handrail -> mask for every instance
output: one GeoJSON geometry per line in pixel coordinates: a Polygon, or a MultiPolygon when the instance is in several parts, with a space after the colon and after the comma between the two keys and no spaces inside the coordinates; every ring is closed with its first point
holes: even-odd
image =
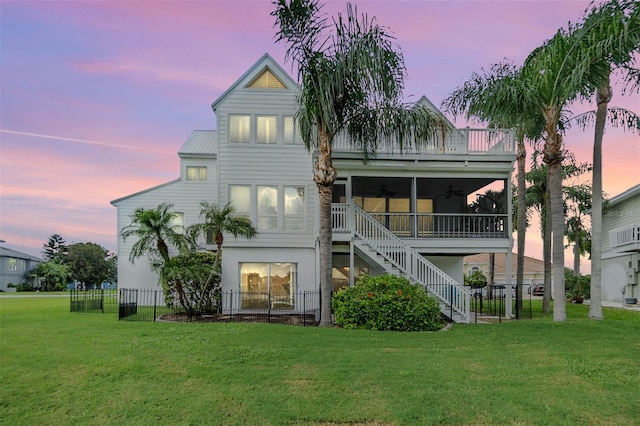
{"type": "Polygon", "coordinates": [[[431,294],[443,302],[450,305],[452,310],[469,320],[470,304],[469,292],[464,287],[417,252],[355,204],[349,204],[349,208],[354,208],[354,234],[373,248],[384,258],[407,275],[410,280],[423,286],[431,294]]]}
{"type": "MultiPolygon", "coordinates": [[[[416,143],[406,145],[401,148],[394,139],[380,137],[376,149],[377,154],[395,155],[420,154],[455,154],[515,154],[515,129],[480,129],[462,128],[449,130],[444,137],[437,135],[429,139],[416,141],[416,143]]],[[[346,133],[341,133],[335,136],[332,145],[334,152],[360,152],[361,150],[354,146],[346,133]]]]}
{"type": "Polygon", "coordinates": [[[640,243],[640,224],[637,224],[628,226],[614,229],[609,231],[610,247],[613,248],[636,243],[640,243]]]}
{"type": "MultiPolygon", "coordinates": [[[[404,238],[508,238],[508,214],[488,214],[438,213],[369,213],[369,215],[397,236],[404,238]]],[[[333,203],[332,208],[332,216],[333,230],[337,232],[351,232],[348,223],[347,204],[333,203]]]]}

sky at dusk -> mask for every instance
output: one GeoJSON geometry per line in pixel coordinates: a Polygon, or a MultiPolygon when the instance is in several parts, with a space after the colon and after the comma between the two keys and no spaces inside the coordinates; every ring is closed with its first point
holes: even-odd
{"type": "MultiPolygon", "coordinates": [[[[275,43],[271,1],[0,1],[0,238],[5,246],[37,255],[50,235],[60,233],[68,243],[93,241],[112,251],[116,250],[116,209],[109,201],[180,177],[177,151],[192,131],[218,127],[210,105],[266,52],[294,76],[290,63],[284,63],[285,46],[275,43]]],[[[403,52],[408,74],[405,93],[407,102],[426,95],[436,106],[475,71],[507,58],[519,66],[526,56],[559,28],[579,18],[589,1],[425,1],[360,0],[352,3],[392,31],[403,52]]],[[[609,128],[604,137],[604,191],[611,197],[640,182],[640,144],[636,135],[609,128]]],[[[566,147],[581,161],[592,160],[593,130],[575,130],[565,136],[566,147]]],[[[612,104],[640,113],[639,96],[623,96],[616,85],[612,104]]],[[[542,259],[542,245],[535,227],[528,238],[526,254],[542,259]]],[[[326,1],[324,10],[329,16],[345,9],[346,1],[326,1]]],[[[577,104],[571,111],[581,112],[594,107],[577,104]]],[[[462,128],[468,124],[459,118],[455,123],[462,128]]]]}

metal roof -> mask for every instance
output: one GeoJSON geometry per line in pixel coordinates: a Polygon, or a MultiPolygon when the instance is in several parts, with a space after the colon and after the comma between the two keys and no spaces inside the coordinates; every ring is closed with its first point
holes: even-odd
{"type": "Polygon", "coordinates": [[[189,137],[178,151],[178,156],[189,155],[197,155],[216,156],[218,152],[218,138],[217,131],[213,130],[197,130],[192,132],[189,137]]]}
{"type": "Polygon", "coordinates": [[[0,247],[0,257],[10,257],[20,259],[32,260],[33,261],[43,262],[43,259],[24,253],[11,249],[4,247],[0,247]]]}

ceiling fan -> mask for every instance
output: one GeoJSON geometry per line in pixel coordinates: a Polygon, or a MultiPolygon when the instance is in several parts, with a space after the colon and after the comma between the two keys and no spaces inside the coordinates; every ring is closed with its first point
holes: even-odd
{"type": "Polygon", "coordinates": [[[389,197],[394,197],[396,194],[396,192],[394,191],[387,190],[386,185],[382,184],[380,188],[378,193],[376,196],[376,198],[386,197],[385,198],[389,197]]]}
{"type": "Polygon", "coordinates": [[[457,189],[453,189],[451,185],[449,185],[448,189],[442,194],[439,196],[444,196],[448,199],[452,197],[452,196],[461,197],[465,195],[463,191],[457,189]]]}

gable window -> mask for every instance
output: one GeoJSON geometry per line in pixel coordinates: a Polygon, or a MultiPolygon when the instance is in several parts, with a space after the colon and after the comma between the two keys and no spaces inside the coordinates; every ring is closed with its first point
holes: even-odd
{"type": "Polygon", "coordinates": [[[251,214],[251,187],[248,185],[230,185],[229,190],[229,200],[238,214],[249,215],[251,214]]]}
{"type": "Polygon", "coordinates": [[[250,115],[229,115],[229,143],[250,143],[250,115]]]}
{"type": "Polygon", "coordinates": [[[284,84],[267,68],[246,87],[254,88],[275,89],[282,89],[286,88],[284,84]]]}
{"type": "Polygon", "coordinates": [[[304,186],[284,186],[284,230],[295,230],[297,231],[305,229],[305,207],[305,203],[304,199],[305,195],[305,190],[304,186]]]}
{"type": "Polygon", "coordinates": [[[297,134],[298,132],[294,120],[293,116],[283,116],[283,144],[300,144],[302,143],[300,139],[297,134]]]}
{"type": "Polygon", "coordinates": [[[277,230],[278,206],[278,201],[277,197],[278,193],[277,187],[271,186],[257,186],[257,228],[260,230],[277,230]]]}
{"type": "Polygon", "coordinates": [[[8,269],[12,271],[16,271],[17,269],[17,259],[13,258],[8,258],[8,269]]]}
{"type": "Polygon", "coordinates": [[[277,116],[256,116],[256,142],[259,144],[275,144],[277,141],[277,126],[276,124],[277,120],[277,116]]]}
{"type": "Polygon", "coordinates": [[[186,166],[186,176],[187,180],[191,180],[206,181],[207,179],[207,166],[186,166]]]}

